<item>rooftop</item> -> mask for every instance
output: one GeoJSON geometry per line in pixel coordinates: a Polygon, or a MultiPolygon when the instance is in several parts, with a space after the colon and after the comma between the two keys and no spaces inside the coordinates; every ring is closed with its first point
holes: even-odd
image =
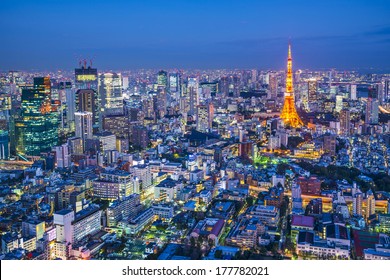
{"type": "Polygon", "coordinates": [[[297,227],[305,227],[314,228],[314,221],[315,221],[314,217],[310,216],[296,215],[292,215],[292,219],[291,224],[292,227],[296,226],[297,227]]]}

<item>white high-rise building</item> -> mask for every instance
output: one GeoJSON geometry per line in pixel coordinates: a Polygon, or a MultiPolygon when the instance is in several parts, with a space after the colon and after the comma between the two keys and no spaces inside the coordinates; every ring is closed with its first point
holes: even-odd
{"type": "Polygon", "coordinates": [[[354,194],[353,199],[353,215],[363,216],[362,215],[362,211],[363,197],[363,193],[359,192],[358,192],[354,194]]]}
{"type": "Polygon", "coordinates": [[[72,223],[74,219],[74,210],[64,209],[54,213],[54,225],[56,229],[56,240],[57,242],[72,243],[73,239],[73,227],[72,223]]]}
{"type": "Polygon", "coordinates": [[[351,84],[350,97],[351,100],[356,100],[357,98],[357,85],[355,84],[351,84]]]}
{"type": "Polygon", "coordinates": [[[122,80],[122,88],[125,90],[127,90],[129,86],[129,77],[123,77],[122,80]]]}
{"type": "Polygon", "coordinates": [[[340,112],[343,108],[343,96],[341,95],[336,95],[336,103],[335,110],[336,112],[340,112]]]}
{"type": "Polygon", "coordinates": [[[122,83],[122,79],[121,74],[113,73],[104,73],[99,76],[99,96],[100,98],[102,111],[107,114],[119,114],[123,113],[123,106],[122,83]]]}
{"type": "Polygon", "coordinates": [[[92,139],[93,131],[93,114],[90,112],[76,112],[75,115],[75,126],[76,130],[75,131],[75,137],[79,137],[83,140],[83,144],[85,148],[85,143],[86,139],[92,139]]]}

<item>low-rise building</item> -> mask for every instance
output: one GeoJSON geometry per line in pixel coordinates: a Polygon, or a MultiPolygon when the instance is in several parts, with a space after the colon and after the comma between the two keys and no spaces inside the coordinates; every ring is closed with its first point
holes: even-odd
{"type": "Polygon", "coordinates": [[[274,206],[270,206],[260,205],[256,204],[248,208],[247,213],[246,211],[246,216],[250,218],[257,218],[266,225],[268,226],[277,227],[280,217],[279,210],[278,208],[274,206]]]}

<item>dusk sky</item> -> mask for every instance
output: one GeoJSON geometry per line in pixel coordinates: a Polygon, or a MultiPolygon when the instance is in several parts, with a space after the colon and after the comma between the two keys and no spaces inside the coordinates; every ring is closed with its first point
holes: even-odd
{"type": "Polygon", "coordinates": [[[150,0],[134,1],[101,0],[89,1],[72,0],[62,1],[26,1],[2,0],[0,6],[0,70],[52,70],[59,69],[70,70],[76,67],[81,58],[92,59],[97,69],[113,69],[118,70],[142,68],[239,68],[284,69],[288,42],[291,37],[294,64],[294,68],[310,68],[314,69],[335,68],[342,70],[360,69],[390,72],[390,0],[290,1],[251,1],[247,0],[235,1],[224,0],[220,1],[154,1],[150,0]]]}

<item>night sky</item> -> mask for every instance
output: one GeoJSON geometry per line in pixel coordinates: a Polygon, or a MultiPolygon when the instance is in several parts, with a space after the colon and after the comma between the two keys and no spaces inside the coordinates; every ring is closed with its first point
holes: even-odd
{"type": "Polygon", "coordinates": [[[50,70],[61,69],[70,70],[78,65],[80,58],[93,59],[96,68],[118,70],[144,68],[236,68],[281,69],[285,67],[288,42],[291,38],[294,68],[357,70],[370,69],[374,72],[390,71],[390,1],[339,0],[283,1],[279,0],[195,1],[153,1],[149,0],[129,1],[106,0],[84,1],[80,0],[46,1],[0,0],[0,70],[50,70]]]}

